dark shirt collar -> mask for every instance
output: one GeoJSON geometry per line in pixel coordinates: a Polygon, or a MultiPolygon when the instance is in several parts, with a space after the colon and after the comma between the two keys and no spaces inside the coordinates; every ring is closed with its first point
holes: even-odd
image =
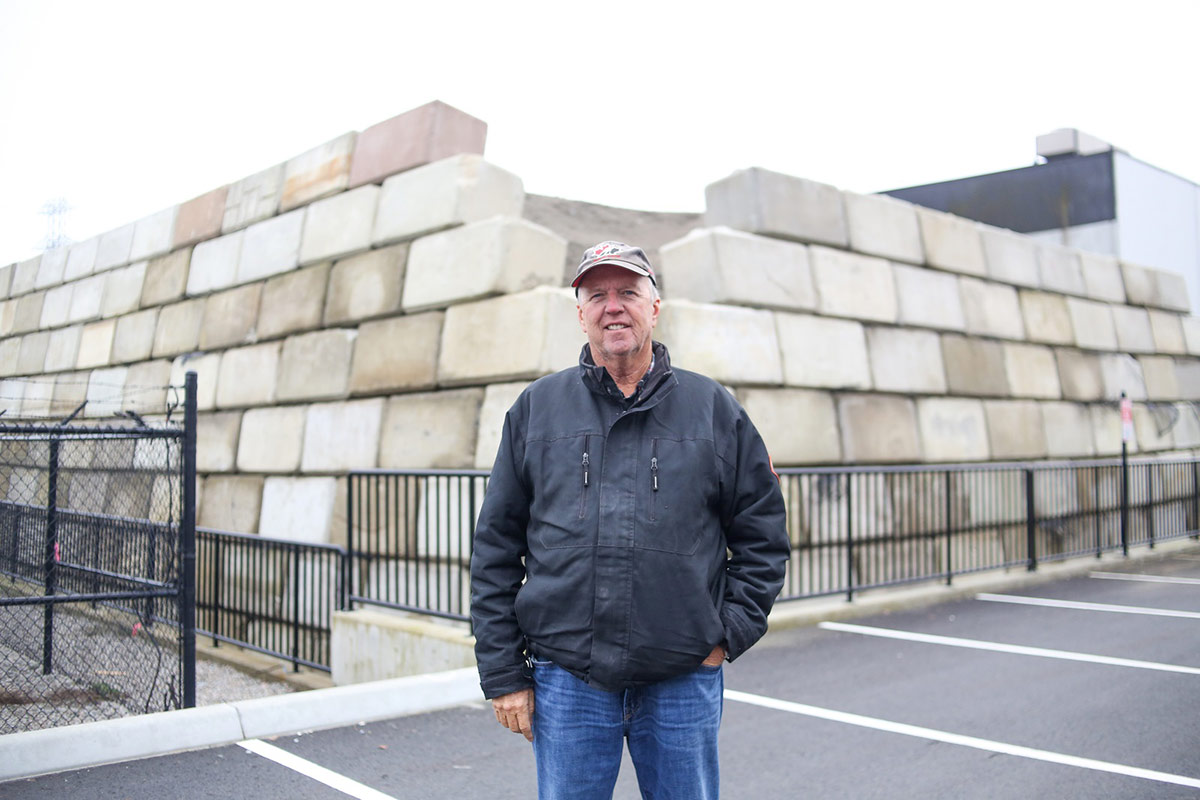
{"type": "Polygon", "coordinates": [[[589,345],[585,344],[582,349],[580,357],[580,366],[582,377],[591,390],[608,397],[630,408],[652,395],[671,374],[669,356],[664,345],[658,342],[652,342],[652,359],[650,367],[639,381],[634,391],[629,397],[625,397],[605,367],[596,364],[591,354],[589,345]]]}

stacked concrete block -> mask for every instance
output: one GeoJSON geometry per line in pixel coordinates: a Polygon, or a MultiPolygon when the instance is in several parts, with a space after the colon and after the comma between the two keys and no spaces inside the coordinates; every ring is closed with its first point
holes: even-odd
{"type": "MultiPolygon", "coordinates": [[[[1096,456],[1102,456],[1120,454],[1122,447],[1122,424],[1118,407],[1114,404],[1098,405],[1089,406],[1096,456]]],[[[1138,452],[1138,444],[1136,438],[1127,444],[1127,452],[1132,453],[1138,452]]]]}
{"type": "Polygon", "coordinates": [[[104,274],[97,274],[78,281],[73,284],[73,290],[71,294],[71,304],[68,313],[68,321],[73,322],[87,321],[99,317],[103,298],[104,290],[108,275],[104,274]]]}
{"type": "Polygon", "coordinates": [[[1146,355],[1137,358],[1146,390],[1147,400],[1154,401],[1174,400],[1180,398],[1180,392],[1174,360],[1170,356],[1146,355]]]}
{"type": "Polygon", "coordinates": [[[75,284],[72,283],[54,287],[47,290],[43,297],[39,326],[43,329],[58,327],[68,323],[70,319],[71,302],[75,284]]]}
{"type": "Polygon", "coordinates": [[[221,228],[222,233],[228,233],[274,216],[279,209],[280,196],[282,188],[283,165],[279,164],[229,185],[226,197],[221,228]]]}
{"type": "Polygon", "coordinates": [[[325,325],[333,325],[397,313],[400,308],[409,244],[401,244],[371,251],[338,261],[331,269],[324,313],[325,325]]]}
{"type": "Polygon", "coordinates": [[[833,395],[827,392],[798,389],[746,389],[739,392],[739,399],[761,434],[776,465],[794,465],[838,463],[842,458],[838,421],[833,395]]]}
{"type": "Polygon", "coordinates": [[[1030,238],[1007,230],[980,224],[979,229],[986,265],[986,275],[994,280],[1018,286],[1035,288],[1041,286],[1038,270],[1038,245],[1030,238]]]}
{"type": "Polygon", "coordinates": [[[1048,458],[1085,458],[1095,455],[1095,444],[1092,429],[1092,422],[1088,406],[1076,403],[1064,402],[1049,402],[1041,405],[1047,453],[1048,458]]]}
{"type": "Polygon", "coordinates": [[[244,231],[240,231],[199,243],[193,248],[187,273],[186,294],[194,296],[234,285],[237,281],[237,272],[245,235],[244,231]]]}
{"type": "Polygon", "coordinates": [[[144,361],[131,365],[128,370],[126,381],[127,402],[132,409],[142,414],[159,412],[166,406],[168,398],[168,387],[171,375],[171,361],[164,360],[144,361]]]}
{"type": "Polygon", "coordinates": [[[725,226],[753,233],[799,241],[847,247],[849,239],[841,192],[835,187],[758,168],[741,171],[706,187],[705,227],[725,226]]]}
{"type": "Polygon", "coordinates": [[[850,249],[863,253],[920,265],[924,259],[920,229],[915,208],[912,204],[883,195],[862,195],[846,191],[843,196],[850,249]]]}
{"type": "Polygon", "coordinates": [[[16,304],[13,314],[12,333],[25,333],[35,331],[40,327],[40,321],[46,292],[32,292],[23,295],[16,300],[16,304]]]}
{"type": "Polygon", "coordinates": [[[174,244],[176,220],[179,212],[179,206],[174,206],[151,215],[135,223],[129,261],[140,261],[164,254],[172,250],[174,244]]]}
{"type": "Polygon", "coordinates": [[[0,376],[10,376],[18,374],[19,355],[21,343],[21,339],[16,337],[9,337],[4,339],[0,340],[0,376]]]}
{"type": "MultiPolygon", "coordinates": [[[[381,443],[381,430],[384,402],[382,398],[335,403],[314,404],[308,408],[304,432],[304,444],[301,468],[304,472],[342,472],[354,469],[370,469],[376,466],[381,443]]],[[[436,436],[446,436],[446,429],[437,429],[436,436]]]]}
{"type": "Polygon", "coordinates": [[[306,406],[254,407],[243,414],[237,448],[236,465],[239,471],[254,473],[292,473],[300,469],[307,412],[306,406]]]}
{"type": "Polygon", "coordinates": [[[714,303],[794,310],[815,310],[817,301],[809,263],[808,248],[803,245],[749,234],[723,227],[697,230],[660,248],[657,272],[659,281],[673,299],[683,299],[704,303],[714,303]]]}
{"type": "Polygon", "coordinates": [[[1042,243],[1037,249],[1038,270],[1040,285],[1047,290],[1071,295],[1086,296],[1087,292],[1078,251],[1064,247],[1042,243]]]}
{"type": "Polygon", "coordinates": [[[309,264],[350,254],[368,249],[371,244],[372,225],[379,200],[380,188],[374,185],[367,185],[313,203],[306,208],[303,223],[303,232],[300,243],[299,260],[300,264],[309,264]]]}
{"type": "MultiPolygon", "coordinates": [[[[141,261],[128,266],[113,270],[103,277],[103,285],[99,310],[100,316],[106,318],[128,313],[139,309],[147,266],[147,262],[141,261]]],[[[77,285],[81,287],[88,281],[82,281],[77,285]]]]}
{"type": "Polygon", "coordinates": [[[1085,300],[1071,297],[1066,299],[1068,312],[1071,318],[1075,341],[1079,348],[1092,350],[1116,350],[1118,345],[1112,310],[1113,306],[1108,304],[1085,300]]]}
{"type": "Polygon", "coordinates": [[[1187,350],[1180,315],[1171,312],[1151,309],[1148,313],[1149,320],[1155,352],[1169,354],[1185,354],[1187,350]]]}
{"type": "Polygon", "coordinates": [[[1146,389],[1140,363],[1128,354],[1101,354],[1099,361],[1104,387],[1104,400],[1118,400],[1123,391],[1130,400],[1143,401],[1147,399],[1146,389]]]}
{"type": "Polygon", "coordinates": [[[184,385],[186,373],[192,371],[197,372],[197,408],[201,411],[215,410],[216,404],[215,399],[221,359],[221,353],[209,353],[211,354],[181,356],[172,361],[169,384],[176,386],[184,385]]]}
{"type": "Polygon", "coordinates": [[[250,533],[258,532],[258,526],[261,509],[264,479],[260,476],[228,476],[218,475],[205,478],[198,508],[198,527],[227,531],[250,533]]]}
{"type": "Polygon", "coordinates": [[[886,327],[869,327],[866,332],[874,390],[918,394],[944,394],[947,387],[939,335],[933,332],[886,327]]]}
{"type": "Polygon", "coordinates": [[[908,398],[889,395],[843,394],[837,398],[839,426],[842,434],[843,458],[850,463],[900,463],[922,460],[922,451],[914,402],[908,398]]]}
{"type": "Polygon", "coordinates": [[[262,283],[255,283],[212,294],[205,299],[204,321],[201,331],[199,346],[205,350],[239,345],[253,340],[262,292],[262,283]]]}
{"type": "Polygon", "coordinates": [[[926,461],[937,462],[950,462],[986,460],[989,456],[988,431],[982,401],[960,398],[922,398],[915,401],[923,454],[926,461]]]}
{"type": "Polygon", "coordinates": [[[1031,290],[1020,290],[1019,300],[1028,340],[1033,342],[1071,345],[1075,343],[1071,319],[1065,298],[1058,294],[1031,290]]]}
{"type": "Polygon", "coordinates": [[[17,361],[17,374],[26,375],[40,374],[43,370],[49,345],[50,332],[40,331],[23,336],[20,340],[19,351],[17,361]]]}
{"type": "Polygon", "coordinates": [[[311,330],[320,327],[331,267],[327,264],[317,264],[271,278],[263,284],[261,304],[257,325],[257,334],[260,339],[268,339],[311,330]]]}
{"type": "Polygon", "coordinates": [[[82,326],[74,326],[50,331],[44,365],[44,372],[59,372],[74,369],[77,361],[79,346],[82,330],[82,326]]]}
{"type": "Polygon", "coordinates": [[[105,366],[110,363],[116,324],[116,320],[110,319],[84,325],[81,333],[76,366],[81,369],[105,366]]]}
{"type": "Polygon", "coordinates": [[[345,190],[348,186],[351,160],[357,139],[357,133],[349,132],[287,161],[283,168],[283,183],[280,201],[280,211],[285,212],[313,201],[345,190]]]}
{"type": "MultiPolygon", "coordinates": [[[[56,285],[62,283],[67,260],[68,250],[65,246],[42,252],[33,287],[40,289],[56,285]]],[[[0,289],[4,289],[4,295],[8,297],[11,287],[11,281],[16,267],[8,268],[4,278],[0,280],[0,289]],[[8,280],[10,284],[4,285],[4,279],[8,280]]]]}
{"type": "Polygon", "coordinates": [[[490,384],[485,389],[484,398],[479,410],[479,420],[474,459],[474,468],[491,470],[499,447],[506,414],[529,383],[524,381],[490,384]]]}
{"type": "Polygon", "coordinates": [[[1047,448],[1041,404],[1031,400],[984,400],[984,410],[987,421],[991,458],[998,460],[1046,458],[1047,448]]]}
{"type": "Polygon", "coordinates": [[[39,377],[25,381],[21,410],[22,415],[28,417],[49,417],[51,413],[52,398],[56,380],[52,378],[39,377]]]}
{"type": "Polygon", "coordinates": [[[926,263],[934,268],[981,277],[987,275],[987,263],[984,253],[980,228],[976,223],[948,214],[921,207],[916,207],[918,220],[921,231],[926,263]]]}
{"type": "Polygon", "coordinates": [[[379,439],[379,466],[386,469],[423,467],[462,468],[471,466],[475,460],[480,408],[484,398],[484,390],[478,387],[445,392],[409,394],[388,399],[382,433],[379,439]]]}
{"type": "Polygon", "coordinates": [[[1133,421],[1140,451],[1153,451],[1168,450],[1174,447],[1172,428],[1178,413],[1172,405],[1154,409],[1138,404],[1133,407],[1133,421]]]}
{"type": "Polygon", "coordinates": [[[159,311],[153,307],[136,313],[126,315],[117,319],[111,355],[113,362],[119,364],[146,360],[151,356],[159,311]]]}
{"type": "Polygon", "coordinates": [[[198,347],[203,319],[205,301],[202,297],[161,307],[157,323],[152,351],[153,357],[172,356],[194,350],[198,347]]]}
{"type": "Polygon", "coordinates": [[[1176,383],[1182,399],[1189,400],[1200,400],[1200,362],[1190,359],[1186,360],[1177,359],[1175,363],[1176,375],[1176,383]]]}
{"type": "MultiPolygon", "coordinates": [[[[10,295],[14,297],[31,291],[36,288],[37,278],[40,271],[41,255],[18,263],[13,268],[10,290],[10,295]]],[[[88,240],[96,244],[98,240],[88,240]]],[[[94,250],[92,256],[94,261],[94,250]]]]}
{"type": "Polygon", "coordinates": [[[722,383],[737,384],[777,385],[783,382],[780,348],[773,316],[769,311],[695,303],[678,300],[663,305],[659,318],[657,336],[670,350],[672,363],[682,368],[700,372],[722,383]]]}
{"type": "Polygon", "coordinates": [[[111,367],[92,371],[89,377],[86,398],[88,403],[84,413],[90,417],[111,417],[121,411],[128,374],[128,367],[111,367]]]}
{"type": "Polygon", "coordinates": [[[1164,270],[1156,270],[1154,275],[1156,284],[1158,303],[1161,308],[1172,311],[1187,313],[1191,312],[1190,297],[1185,279],[1182,275],[1176,272],[1164,270]]]}
{"type": "Polygon", "coordinates": [[[350,365],[357,332],[353,330],[332,329],[291,336],[283,344],[276,389],[276,398],[281,401],[329,399],[344,397],[348,393],[350,365]]]}
{"type": "Polygon", "coordinates": [[[132,246],[136,225],[132,223],[104,234],[99,237],[94,265],[94,271],[98,272],[129,263],[131,259],[132,246]]]}
{"type": "Polygon", "coordinates": [[[1126,303],[1126,297],[1120,264],[1115,257],[1080,251],[1079,255],[1082,274],[1087,296],[1091,299],[1113,303],[1126,303]]]}
{"type": "Polygon", "coordinates": [[[183,298],[186,292],[192,248],[181,248],[170,253],[148,261],[143,278],[140,305],[146,307],[163,305],[183,298]]]}
{"type": "Polygon", "coordinates": [[[899,313],[891,263],[883,259],[818,246],[810,247],[810,261],[818,298],[818,310],[825,315],[849,317],[870,321],[895,322],[899,313]]]}
{"type": "Polygon", "coordinates": [[[278,341],[226,350],[221,356],[215,399],[216,406],[220,408],[232,408],[269,405],[275,401],[276,379],[280,358],[281,345],[278,341]]]}
{"type": "Polygon", "coordinates": [[[966,324],[958,282],[955,276],[929,269],[901,264],[894,264],[893,269],[898,310],[898,320],[900,324],[954,331],[963,331],[966,324]]]}
{"type": "Polygon", "coordinates": [[[1006,377],[1013,396],[1049,399],[1057,399],[1062,396],[1057,363],[1052,349],[1045,346],[1010,342],[1004,345],[1006,377]]]}
{"type": "Polygon", "coordinates": [[[1058,367],[1060,383],[1064,399],[1085,402],[1099,401],[1105,398],[1104,378],[1098,355],[1067,348],[1055,348],[1055,356],[1058,367]]]}
{"type": "Polygon", "coordinates": [[[967,332],[974,335],[1008,339],[1024,339],[1026,334],[1016,289],[1011,286],[960,276],[959,286],[967,332]]]}
{"type": "Polygon", "coordinates": [[[197,243],[218,236],[221,232],[228,195],[228,186],[212,190],[180,205],[175,222],[172,241],[172,248],[178,248],[197,243]]]}
{"type": "Polygon", "coordinates": [[[299,264],[300,252],[306,210],[297,209],[288,213],[253,224],[246,228],[236,268],[236,283],[258,280],[292,270],[299,264]]]}
{"type": "Polygon", "coordinates": [[[218,413],[197,415],[196,469],[201,473],[210,473],[233,472],[236,463],[242,416],[239,412],[224,412],[218,413]]]}
{"type": "Polygon", "coordinates": [[[345,499],[338,505],[340,481],[331,477],[292,478],[286,477],[268,477],[263,488],[259,534],[265,537],[315,543],[334,543],[337,538],[345,538],[335,524],[337,510],[344,508],[345,499]]]}
{"type": "Polygon", "coordinates": [[[358,135],[352,160],[349,181],[350,188],[379,181],[389,176],[418,166],[464,153],[483,154],[487,124],[438,100],[404,113],[366,129],[358,135]]]}
{"type": "Polygon", "coordinates": [[[12,334],[15,316],[16,305],[16,301],[12,300],[0,301],[0,341],[12,334]]]}
{"type": "MultiPolygon", "coordinates": [[[[85,241],[73,244],[69,247],[66,265],[64,266],[63,281],[71,281],[92,274],[95,268],[97,253],[100,241],[99,237],[93,237],[85,241]]],[[[20,265],[17,274],[14,278],[14,295],[17,291],[17,282],[21,276],[20,265]]]]}
{"type": "MultiPolygon", "coordinates": [[[[52,412],[59,417],[65,417],[73,413],[86,401],[89,379],[90,375],[86,372],[70,372],[59,374],[55,381],[54,392],[51,403],[52,412]]],[[[127,376],[127,387],[130,383],[129,376],[127,376]]]]}
{"type": "Polygon", "coordinates": [[[1152,353],[1155,349],[1155,343],[1147,309],[1122,305],[1112,305],[1110,308],[1117,340],[1117,349],[1134,353],[1152,353]]]}
{"type": "Polygon", "coordinates": [[[1172,431],[1175,447],[1182,448],[1191,448],[1200,447],[1200,414],[1191,403],[1176,404],[1175,408],[1178,414],[1176,424],[1172,431]]]}
{"type": "Polygon", "coordinates": [[[942,339],[942,359],[947,379],[948,393],[952,395],[985,396],[1003,397],[1009,394],[1003,347],[999,342],[953,334],[943,334],[942,339]]]}
{"type": "Polygon", "coordinates": [[[360,326],[351,366],[350,383],[350,394],[367,394],[389,391],[406,391],[434,388],[437,376],[437,354],[444,316],[444,312],[428,312],[365,323],[360,326]]]}

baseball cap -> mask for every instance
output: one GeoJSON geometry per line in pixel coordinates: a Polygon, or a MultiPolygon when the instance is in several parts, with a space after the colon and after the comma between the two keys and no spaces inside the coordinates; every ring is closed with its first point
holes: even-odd
{"type": "Polygon", "coordinates": [[[576,288],[587,271],[597,266],[609,264],[624,268],[639,275],[646,276],[656,285],[656,276],[642,248],[615,241],[604,241],[588,249],[584,253],[571,286],[576,288]]]}

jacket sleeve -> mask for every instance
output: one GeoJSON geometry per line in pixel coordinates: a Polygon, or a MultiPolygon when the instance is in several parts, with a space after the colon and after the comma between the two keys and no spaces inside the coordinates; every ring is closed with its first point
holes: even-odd
{"type": "Polygon", "coordinates": [[[728,465],[732,467],[731,486],[723,510],[723,523],[729,556],[726,566],[726,580],[721,617],[725,629],[727,658],[732,661],[752,646],[766,631],[768,614],[782,586],[790,549],[784,501],[778,476],[774,471],[764,443],[744,410],[738,408],[734,428],[736,433],[728,465]]]}
{"type": "Polygon", "coordinates": [[[515,610],[516,595],[525,577],[524,563],[530,496],[517,467],[522,439],[514,418],[520,399],[506,417],[500,446],[476,526],[471,561],[471,614],[475,639],[475,650],[483,694],[489,699],[532,686],[532,677],[526,662],[524,639],[517,622],[515,610]]]}

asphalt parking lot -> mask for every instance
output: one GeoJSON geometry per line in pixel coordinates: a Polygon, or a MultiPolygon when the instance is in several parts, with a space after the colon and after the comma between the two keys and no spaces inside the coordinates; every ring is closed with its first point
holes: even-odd
{"type": "MultiPolygon", "coordinates": [[[[722,792],[728,798],[1192,798],[1200,796],[1200,550],[1193,548],[1154,561],[1099,561],[1092,573],[1056,582],[979,595],[923,608],[776,632],[726,670],[726,700],[722,733],[722,792]]],[[[246,797],[271,798],[526,798],[536,796],[531,750],[522,738],[500,728],[483,702],[431,713],[0,783],[2,798],[246,797]]],[[[626,762],[614,797],[637,798],[636,779],[626,762]]]]}

